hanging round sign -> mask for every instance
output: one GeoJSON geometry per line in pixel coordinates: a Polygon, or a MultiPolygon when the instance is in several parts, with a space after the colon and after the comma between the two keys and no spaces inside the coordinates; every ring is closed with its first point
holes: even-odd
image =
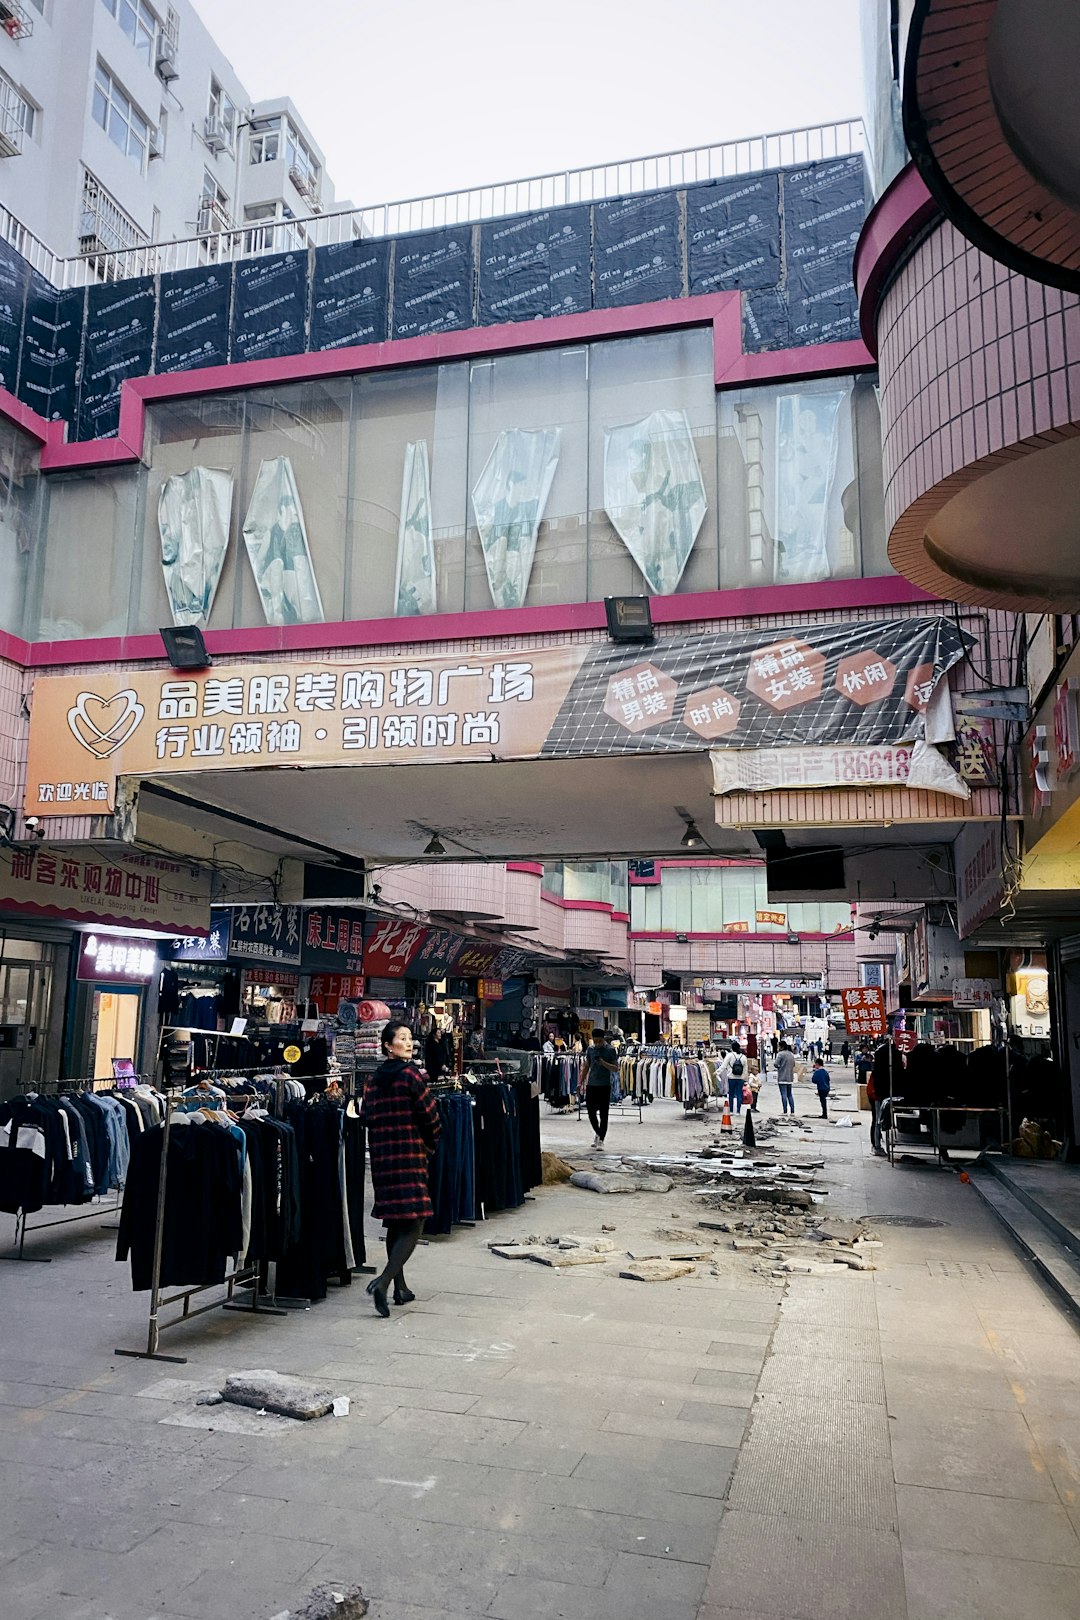
{"type": "Polygon", "coordinates": [[[284,1061],[289,1064],[293,1064],[299,1060],[301,1056],[301,1049],[297,1045],[293,1044],[285,1048],[283,1054],[284,1061]]]}

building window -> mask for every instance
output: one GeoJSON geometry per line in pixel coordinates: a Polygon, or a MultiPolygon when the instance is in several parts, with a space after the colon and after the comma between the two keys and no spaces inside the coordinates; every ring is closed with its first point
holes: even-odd
{"type": "Polygon", "coordinates": [[[228,195],[209,170],[204,170],[204,177],[199,209],[198,230],[200,234],[214,233],[230,229],[232,222],[229,211],[230,201],[228,195]]]}
{"type": "Polygon", "coordinates": [[[90,171],[84,171],[80,231],[80,253],[84,255],[97,255],[103,253],[113,253],[146,244],[146,236],[90,171]]]}
{"type": "Polygon", "coordinates": [[[155,37],[159,26],[157,18],[143,0],[101,0],[105,7],[116,20],[141,57],[148,65],[152,64],[155,37]]]}
{"type": "Polygon", "coordinates": [[[237,119],[237,108],[218,81],[211,77],[207,125],[209,134],[214,127],[224,136],[226,144],[231,148],[235,138],[237,119]]]}
{"type": "Polygon", "coordinates": [[[4,74],[0,72],[0,131],[18,150],[22,149],[24,137],[32,139],[40,112],[4,74]]]}
{"type": "Polygon", "coordinates": [[[249,161],[252,165],[277,161],[280,155],[281,145],[281,135],[280,118],[258,119],[251,124],[249,147],[249,161]]]}
{"type": "Polygon", "coordinates": [[[286,119],[286,154],[290,175],[299,190],[306,196],[313,197],[318,194],[319,166],[306,144],[290,121],[286,119]]]}
{"type": "Polygon", "coordinates": [[[150,129],[149,122],[135,107],[128,96],[103,65],[99,63],[96,68],[92,116],[117,147],[134,161],[141,171],[145,165],[150,129]]]}

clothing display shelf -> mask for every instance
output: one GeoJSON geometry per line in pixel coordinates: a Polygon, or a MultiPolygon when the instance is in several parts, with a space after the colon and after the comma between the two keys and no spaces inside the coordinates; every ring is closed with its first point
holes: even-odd
{"type": "MultiPolygon", "coordinates": [[[[288,1314],[272,1303],[272,1293],[264,1296],[265,1280],[258,1262],[238,1266],[219,1283],[215,1282],[182,1288],[173,1293],[163,1294],[160,1282],[168,1172],[168,1151],[174,1112],[191,1099],[182,1092],[168,1092],[164,1099],[163,1133],[157,1189],[150,1304],[146,1349],[140,1350],[117,1346],[114,1353],[119,1356],[186,1364],[188,1357],[163,1354],[159,1347],[162,1332],[221,1307],[257,1317],[281,1317],[288,1314]],[[191,1299],[209,1290],[226,1288],[225,1296],[191,1309],[191,1299]],[[161,1321],[159,1312],[173,1304],[181,1304],[181,1313],[168,1321],[161,1321]],[[245,1304],[235,1298],[237,1289],[250,1289],[250,1301],[245,1304]]],[[[252,1090],[229,1095],[232,1104],[266,1104],[266,1092],[252,1090]]],[[[274,1098],[277,1112],[281,1113],[284,1085],[277,1076],[248,1071],[250,1078],[274,1078],[276,1086],[274,1098]]]]}
{"type": "MultiPolygon", "coordinates": [[[[28,1231],[34,1233],[95,1219],[100,1220],[119,1214],[122,1183],[116,1187],[114,1200],[110,1204],[97,1196],[90,1200],[91,1206],[78,1215],[72,1215],[28,1225],[28,1212],[20,1206],[15,1215],[16,1226],[12,1252],[0,1254],[0,1262],[51,1263],[53,1256],[35,1253],[25,1254],[25,1239],[28,1231]]],[[[98,1076],[62,1080],[40,1081],[25,1090],[22,1095],[28,1098],[38,1095],[61,1096],[76,1096],[81,1093],[96,1095],[120,1095],[113,1082],[103,1082],[98,1076]]],[[[140,1076],[140,1084],[147,1084],[140,1076]]]]}

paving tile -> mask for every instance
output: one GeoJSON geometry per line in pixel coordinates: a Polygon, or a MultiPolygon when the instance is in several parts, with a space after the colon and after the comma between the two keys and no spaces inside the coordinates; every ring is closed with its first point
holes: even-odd
{"type": "Polygon", "coordinates": [[[1080,1568],[1080,1538],[1066,1511],[1057,1504],[900,1485],[895,1489],[903,1550],[928,1548],[1043,1563],[1065,1564],[1080,1568]]]}
{"type": "Polygon", "coordinates": [[[624,1552],[616,1556],[613,1567],[604,1584],[604,1593],[622,1599],[626,1611],[649,1609],[658,1601],[678,1600],[700,1602],[709,1570],[706,1565],[667,1558],[624,1552]]]}
{"type": "MultiPolygon", "coordinates": [[[[495,1598],[486,1612],[495,1620],[586,1620],[628,1620],[627,1599],[620,1593],[607,1594],[548,1579],[522,1576],[509,1578],[500,1584],[495,1598]]],[[[651,1601],[648,1610],[649,1620],[696,1620],[698,1605],[694,1599],[680,1600],[660,1597],[651,1601]]]]}
{"type": "Polygon", "coordinates": [[[884,1378],[890,1414],[918,1416],[920,1409],[925,1413],[928,1406],[959,1411],[977,1409],[1016,1412],[1020,1404],[1004,1366],[999,1363],[990,1370],[969,1369],[965,1372],[936,1368],[927,1363],[912,1364],[894,1361],[886,1364],[884,1378]]]}
{"type": "Polygon", "coordinates": [[[903,1416],[892,1423],[892,1443],[895,1478],[898,1484],[918,1485],[1039,1501],[1056,1501],[1055,1488],[1024,1417],[1004,1412],[945,1410],[936,1414],[903,1416]]]}
{"type": "Polygon", "coordinates": [[[685,1422],[677,1417],[678,1405],[673,1404],[671,1417],[656,1417],[645,1414],[622,1412],[609,1412],[600,1427],[606,1432],[660,1439],[684,1439],[721,1447],[738,1446],[742,1441],[746,1424],[746,1411],[732,1407],[717,1407],[715,1416],[707,1422],[685,1422]]]}
{"type": "Polygon", "coordinates": [[[899,1543],[895,1534],[787,1520],[731,1509],[725,1513],[702,1605],[704,1616],[726,1608],[793,1620],[908,1620],[899,1543]]]}
{"type": "Polygon", "coordinates": [[[1018,1620],[1076,1620],[1078,1583],[1075,1567],[934,1549],[905,1547],[903,1558],[908,1600],[908,1620],[1018,1620]]]}

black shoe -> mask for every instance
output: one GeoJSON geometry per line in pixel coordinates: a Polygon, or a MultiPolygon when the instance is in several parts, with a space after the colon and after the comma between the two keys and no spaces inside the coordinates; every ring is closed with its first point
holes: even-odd
{"type": "Polygon", "coordinates": [[[366,1293],[372,1297],[377,1312],[384,1318],[389,1318],[390,1310],[385,1291],[380,1285],[380,1278],[375,1278],[366,1286],[366,1293]]]}
{"type": "Polygon", "coordinates": [[[395,1286],[393,1294],[393,1303],[397,1306],[401,1306],[414,1302],[416,1297],[413,1292],[404,1286],[395,1286]]]}

